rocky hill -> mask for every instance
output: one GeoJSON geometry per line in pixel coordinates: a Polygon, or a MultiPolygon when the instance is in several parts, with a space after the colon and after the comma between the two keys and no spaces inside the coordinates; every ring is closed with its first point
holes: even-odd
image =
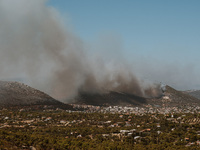
{"type": "Polygon", "coordinates": [[[62,106],[66,106],[69,108],[71,108],[71,106],[64,104],[59,101],[56,100],[43,92],[40,91],[24,84],[23,83],[6,81],[0,81],[0,105],[1,107],[8,106],[24,106],[43,105],[47,105],[62,106]]]}
{"type": "Polygon", "coordinates": [[[169,86],[166,86],[165,89],[164,93],[163,91],[163,96],[161,98],[155,99],[156,98],[152,99],[148,99],[147,102],[147,103],[152,104],[159,106],[169,106],[171,107],[176,106],[180,107],[178,106],[193,106],[200,105],[200,100],[186,93],[184,93],[180,91],[178,91],[173,88],[169,86]]]}

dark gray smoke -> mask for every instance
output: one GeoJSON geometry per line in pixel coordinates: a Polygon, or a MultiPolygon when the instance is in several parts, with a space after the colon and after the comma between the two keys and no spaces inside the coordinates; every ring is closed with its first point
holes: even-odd
{"type": "Polygon", "coordinates": [[[84,47],[84,45],[80,39],[68,31],[64,25],[61,18],[55,9],[46,6],[45,0],[34,0],[30,1],[26,0],[19,0],[15,1],[7,0],[0,0],[0,70],[0,79],[20,79],[30,85],[46,92],[58,99],[65,100],[78,94],[78,92],[104,92],[108,90],[112,90],[125,92],[147,97],[158,96],[161,92],[159,87],[150,85],[148,86],[141,84],[129,67],[120,61],[118,65],[111,65],[109,66],[101,60],[97,62],[90,58],[92,57],[84,47]]]}

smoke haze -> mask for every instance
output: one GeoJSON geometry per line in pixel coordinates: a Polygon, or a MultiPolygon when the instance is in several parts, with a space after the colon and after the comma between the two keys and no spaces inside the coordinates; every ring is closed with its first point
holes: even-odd
{"type": "Polygon", "coordinates": [[[130,93],[140,96],[150,97],[159,95],[161,91],[158,85],[147,84],[143,84],[134,74],[131,67],[122,60],[115,60],[111,63],[109,63],[100,58],[93,57],[86,49],[83,42],[76,36],[67,30],[66,27],[62,21],[62,19],[54,8],[46,6],[46,0],[36,0],[32,1],[22,0],[13,1],[7,0],[0,0],[0,21],[1,19],[0,28],[0,70],[1,68],[0,77],[2,79],[19,79],[32,86],[46,92],[55,98],[62,100],[66,100],[75,96],[80,92],[105,92],[108,90],[112,90],[130,93]]]}

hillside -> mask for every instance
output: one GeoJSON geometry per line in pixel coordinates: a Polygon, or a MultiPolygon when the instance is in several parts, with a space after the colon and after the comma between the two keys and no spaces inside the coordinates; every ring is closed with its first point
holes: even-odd
{"type": "Polygon", "coordinates": [[[56,100],[43,92],[40,91],[24,84],[23,83],[6,81],[0,81],[0,106],[24,106],[43,105],[49,105],[60,106],[64,107],[65,106],[69,108],[71,108],[71,106],[64,104],[59,101],[56,100]]]}
{"type": "MultiPolygon", "coordinates": [[[[121,92],[111,91],[102,94],[98,93],[88,94],[90,93],[81,93],[74,99],[74,103],[78,104],[82,104],[99,106],[103,106],[118,105],[125,106],[129,105],[136,106],[142,106],[150,104],[150,105],[161,106],[167,106],[171,107],[176,106],[189,106],[200,105],[200,100],[186,93],[180,92],[169,86],[166,86],[162,97],[158,98],[153,98],[149,99],[131,94],[121,92]]],[[[22,83],[5,81],[0,81],[0,106],[24,106],[43,105],[47,105],[60,106],[63,108],[68,109],[72,109],[72,106],[68,105],[56,100],[43,92],[26,85],[22,83]]]]}
{"type": "Polygon", "coordinates": [[[146,101],[150,104],[152,104],[160,106],[171,106],[169,107],[178,106],[189,106],[200,105],[200,100],[199,100],[196,98],[186,93],[184,93],[180,91],[178,91],[173,88],[169,86],[166,86],[165,90],[162,97],[158,99],[150,99],[146,101]]]}
{"type": "Polygon", "coordinates": [[[199,99],[200,99],[200,90],[191,90],[189,91],[184,91],[184,93],[188,94],[199,99]]]}
{"type": "Polygon", "coordinates": [[[75,98],[75,103],[81,104],[94,105],[100,106],[113,105],[130,105],[139,106],[146,103],[146,99],[145,98],[130,94],[118,92],[113,91],[109,91],[111,92],[100,94],[97,93],[93,94],[83,93],[79,94],[79,96],[75,98]]]}
{"type": "Polygon", "coordinates": [[[93,94],[83,93],[79,94],[79,96],[75,98],[75,103],[80,104],[95,105],[100,106],[119,105],[123,105],[142,106],[150,104],[156,106],[167,106],[171,107],[176,106],[200,105],[200,100],[199,100],[196,98],[180,91],[178,91],[173,88],[169,86],[166,86],[162,96],[158,98],[148,98],[140,97],[135,95],[119,92],[112,91],[102,94],[93,94]]]}

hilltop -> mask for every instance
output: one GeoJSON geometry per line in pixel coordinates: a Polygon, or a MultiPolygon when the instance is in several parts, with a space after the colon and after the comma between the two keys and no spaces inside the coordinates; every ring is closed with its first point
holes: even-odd
{"type": "Polygon", "coordinates": [[[163,95],[161,98],[155,99],[156,98],[152,99],[148,99],[147,101],[148,103],[160,106],[167,106],[172,107],[177,106],[175,107],[184,106],[193,106],[200,105],[200,100],[199,100],[196,98],[186,93],[181,92],[183,91],[178,91],[175,89],[167,85],[165,88],[165,92],[164,90],[163,95]]]}
{"type": "Polygon", "coordinates": [[[5,81],[0,81],[0,105],[1,107],[8,106],[25,106],[44,105],[48,105],[65,107],[71,109],[71,106],[64,104],[61,102],[55,99],[43,92],[33,88],[29,86],[22,83],[17,82],[5,81]]]}

